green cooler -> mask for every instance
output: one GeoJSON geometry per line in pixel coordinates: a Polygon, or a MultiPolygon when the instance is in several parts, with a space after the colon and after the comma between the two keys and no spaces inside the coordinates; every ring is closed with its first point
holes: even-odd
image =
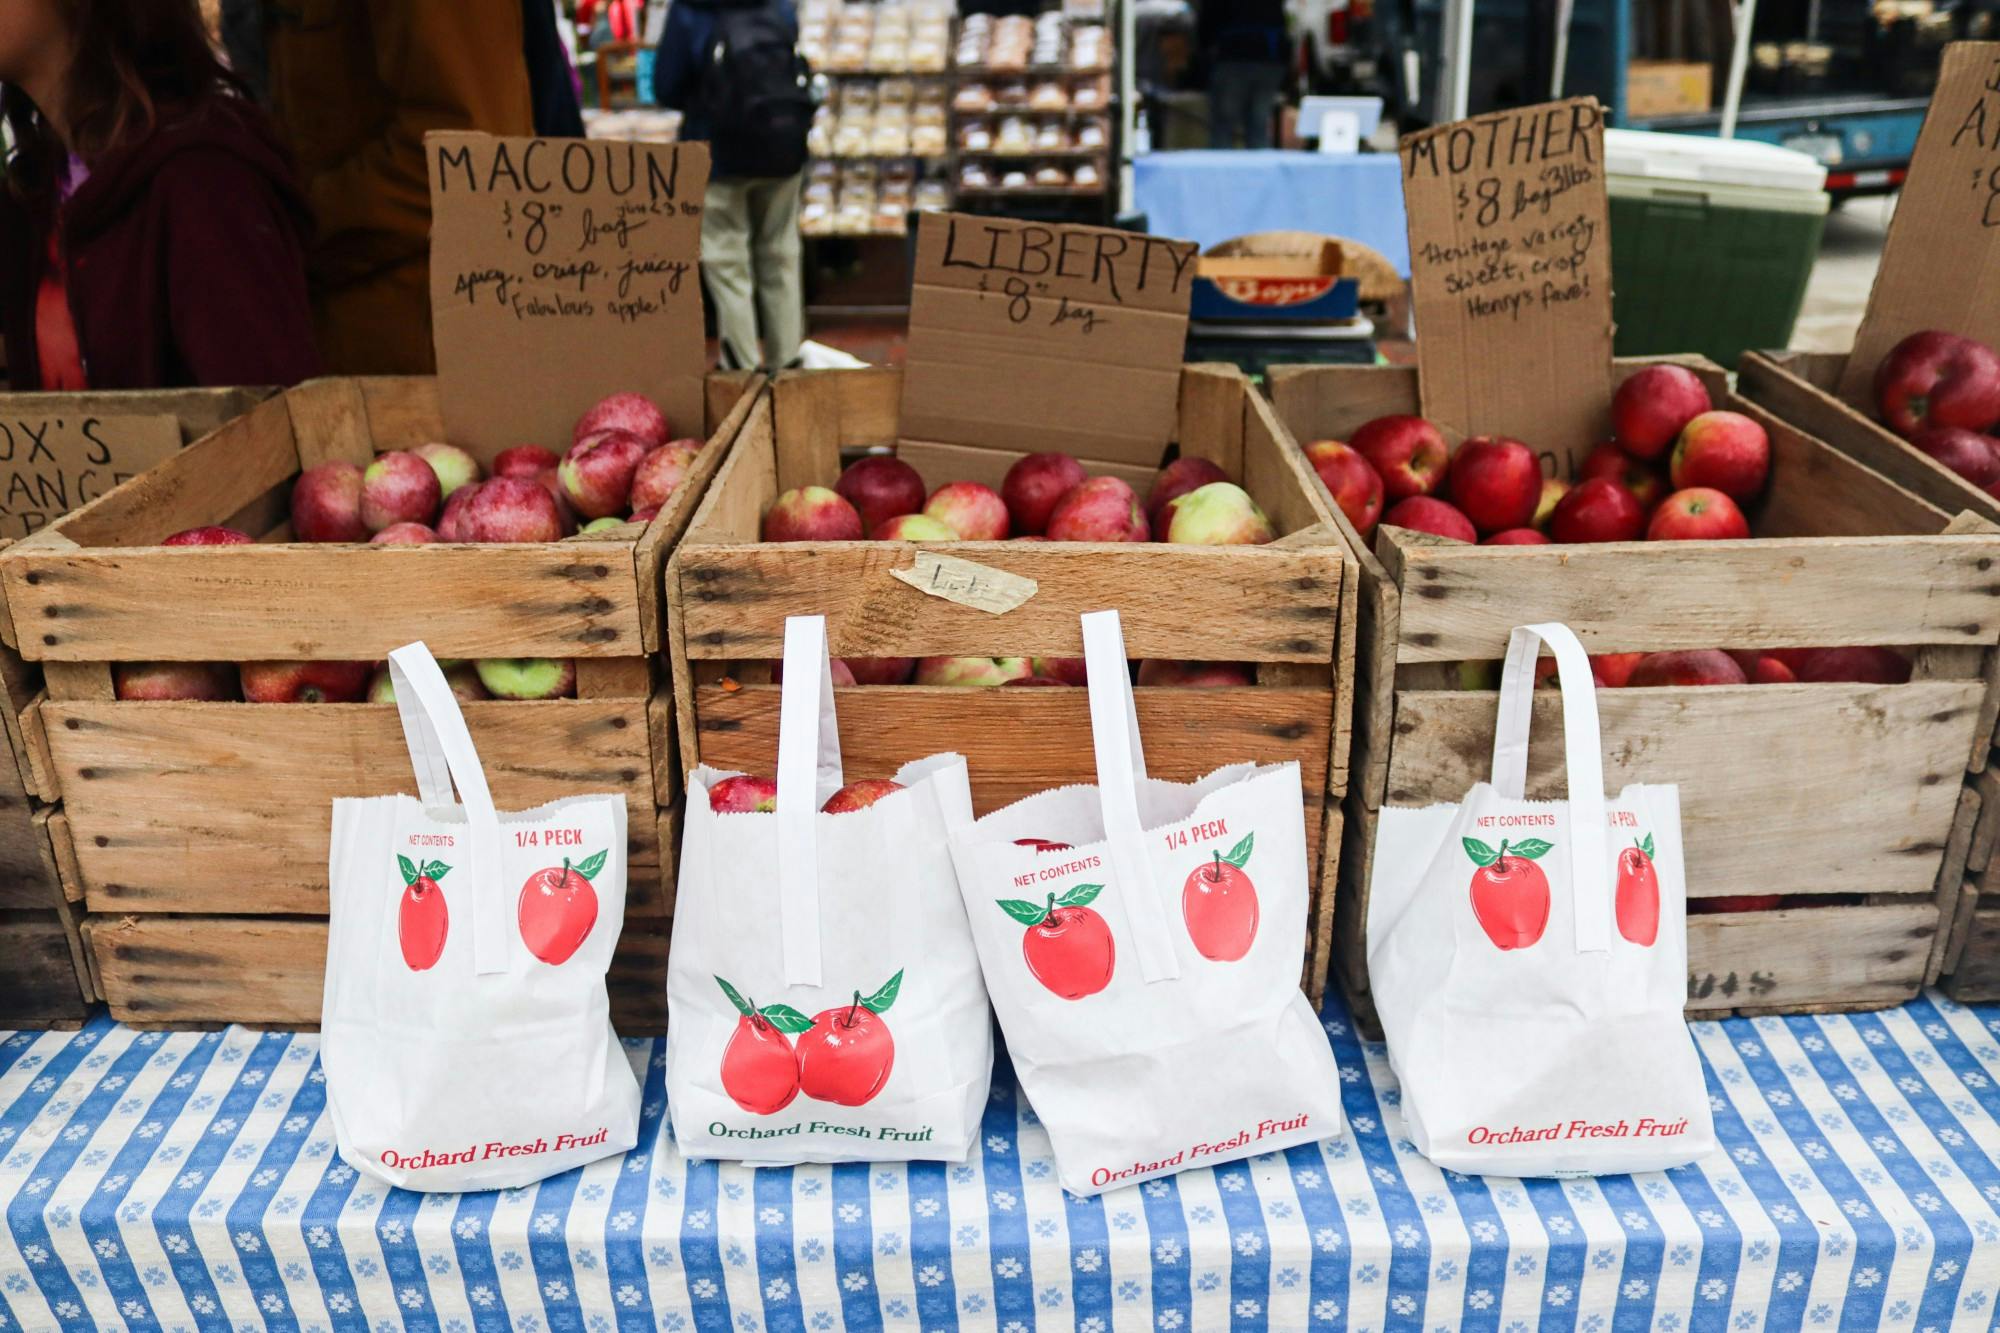
{"type": "Polygon", "coordinates": [[[1784,348],[1790,339],[1818,250],[1828,202],[1824,167],[1804,153],[1754,141],[1617,129],[1605,132],[1617,355],[1700,353],[1731,369],[1745,350],[1784,348]]]}

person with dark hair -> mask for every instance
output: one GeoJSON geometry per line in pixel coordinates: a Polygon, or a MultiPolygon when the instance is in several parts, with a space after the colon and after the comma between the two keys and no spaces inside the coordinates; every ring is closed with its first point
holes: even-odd
{"type": "Polygon", "coordinates": [[[1209,79],[1211,148],[1235,148],[1240,135],[1244,149],[1261,149],[1271,147],[1273,116],[1284,81],[1289,52],[1284,0],[1203,0],[1198,17],[1198,41],[1209,79]]]}
{"type": "Polygon", "coordinates": [[[289,385],[318,372],[303,260],[309,217],[284,152],[268,125],[211,48],[196,0],[14,0],[0,7],[0,107],[13,141],[0,194],[0,313],[11,385],[17,389],[144,388],[201,385],[289,385]]]}

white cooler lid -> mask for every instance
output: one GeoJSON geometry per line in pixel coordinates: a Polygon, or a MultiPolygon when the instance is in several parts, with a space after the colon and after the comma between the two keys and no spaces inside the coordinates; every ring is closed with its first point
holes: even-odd
{"type": "Polygon", "coordinates": [[[1825,188],[1826,168],[1806,153],[1754,140],[1724,140],[1708,136],[1624,129],[1607,129],[1604,138],[1608,176],[1819,192],[1825,188]]]}

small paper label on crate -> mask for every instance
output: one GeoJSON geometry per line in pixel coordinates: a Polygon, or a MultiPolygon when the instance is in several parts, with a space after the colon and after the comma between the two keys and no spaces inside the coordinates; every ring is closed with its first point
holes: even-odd
{"type": "Polygon", "coordinates": [[[1603,110],[1592,98],[1580,98],[1475,117],[1407,136],[1401,145],[1423,412],[1456,434],[1513,436],[1526,444],[1566,477],[1607,424],[1612,387],[1612,321],[1608,201],[1603,150],[1603,110]]]}
{"type": "Polygon", "coordinates": [[[919,549],[911,569],[891,569],[892,576],[927,595],[990,614],[1001,615],[1017,609],[1031,599],[1039,589],[1035,580],[956,557],[919,549]]]}
{"type": "Polygon", "coordinates": [[[425,136],[433,221],[430,282],[442,412],[449,437],[484,458],[524,441],[560,451],[568,447],[574,421],[594,404],[613,393],[638,392],[662,407],[674,435],[705,435],[703,311],[699,274],[701,222],[710,162],[706,146],[434,132],[425,136]]]}

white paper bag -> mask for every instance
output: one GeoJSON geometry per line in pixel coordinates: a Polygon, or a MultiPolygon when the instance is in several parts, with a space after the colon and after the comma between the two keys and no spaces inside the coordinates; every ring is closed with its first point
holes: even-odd
{"type": "MultiPolygon", "coordinates": [[[[1050,1135],[1062,1184],[1077,1195],[1341,1134],[1339,1082],[1330,1044],[1298,982],[1305,946],[1309,887],[1300,775],[1297,765],[1232,765],[1189,785],[1147,779],[1118,614],[1104,611],[1082,617],[1098,785],[1047,791],[987,816],[952,840],[960,881],[990,992],[1021,1085],[1050,1135]]],[[[1198,716],[1202,693],[1190,690],[1185,707],[1198,716]]]]}
{"type": "Polygon", "coordinates": [[[524,1185],[634,1146],[639,1118],[639,1087],[610,1024],[604,979],[625,913],[627,828],[625,803],[617,795],[583,795],[519,813],[497,814],[475,749],[451,690],[426,647],[418,642],[390,654],[389,668],[421,799],[399,796],[334,801],[330,850],[330,913],[321,1046],[329,1109],[340,1155],[351,1167],[393,1185],[420,1191],[476,1190],[524,1185]]]}
{"type": "Polygon", "coordinates": [[[1663,1169],[1693,1161],[1714,1148],[1709,1096],[1683,1013],[1686,969],[1684,868],[1677,787],[1634,784],[1605,801],[1597,710],[1588,658],[1567,626],[1544,624],[1514,629],[1504,668],[1490,782],[1476,784],[1460,804],[1380,811],[1367,923],[1369,977],[1412,1140],[1430,1161],[1455,1171],[1511,1176],[1593,1174],[1663,1169]],[[1537,652],[1542,641],[1554,651],[1559,670],[1566,746],[1568,801],[1523,800],[1537,652]]]}
{"type": "Polygon", "coordinates": [[[992,1040],[987,1001],[948,849],[948,830],[972,820],[965,760],[947,753],[907,764],[892,777],[905,787],[860,810],[827,815],[819,808],[844,784],[824,619],[794,616],[786,624],[775,813],[712,811],[708,791],[729,774],[703,766],[690,776],[668,976],[667,1099],[676,1143],[685,1156],[767,1162],[964,1160],[977,1143],[991,1076],[992,1040]]]}

